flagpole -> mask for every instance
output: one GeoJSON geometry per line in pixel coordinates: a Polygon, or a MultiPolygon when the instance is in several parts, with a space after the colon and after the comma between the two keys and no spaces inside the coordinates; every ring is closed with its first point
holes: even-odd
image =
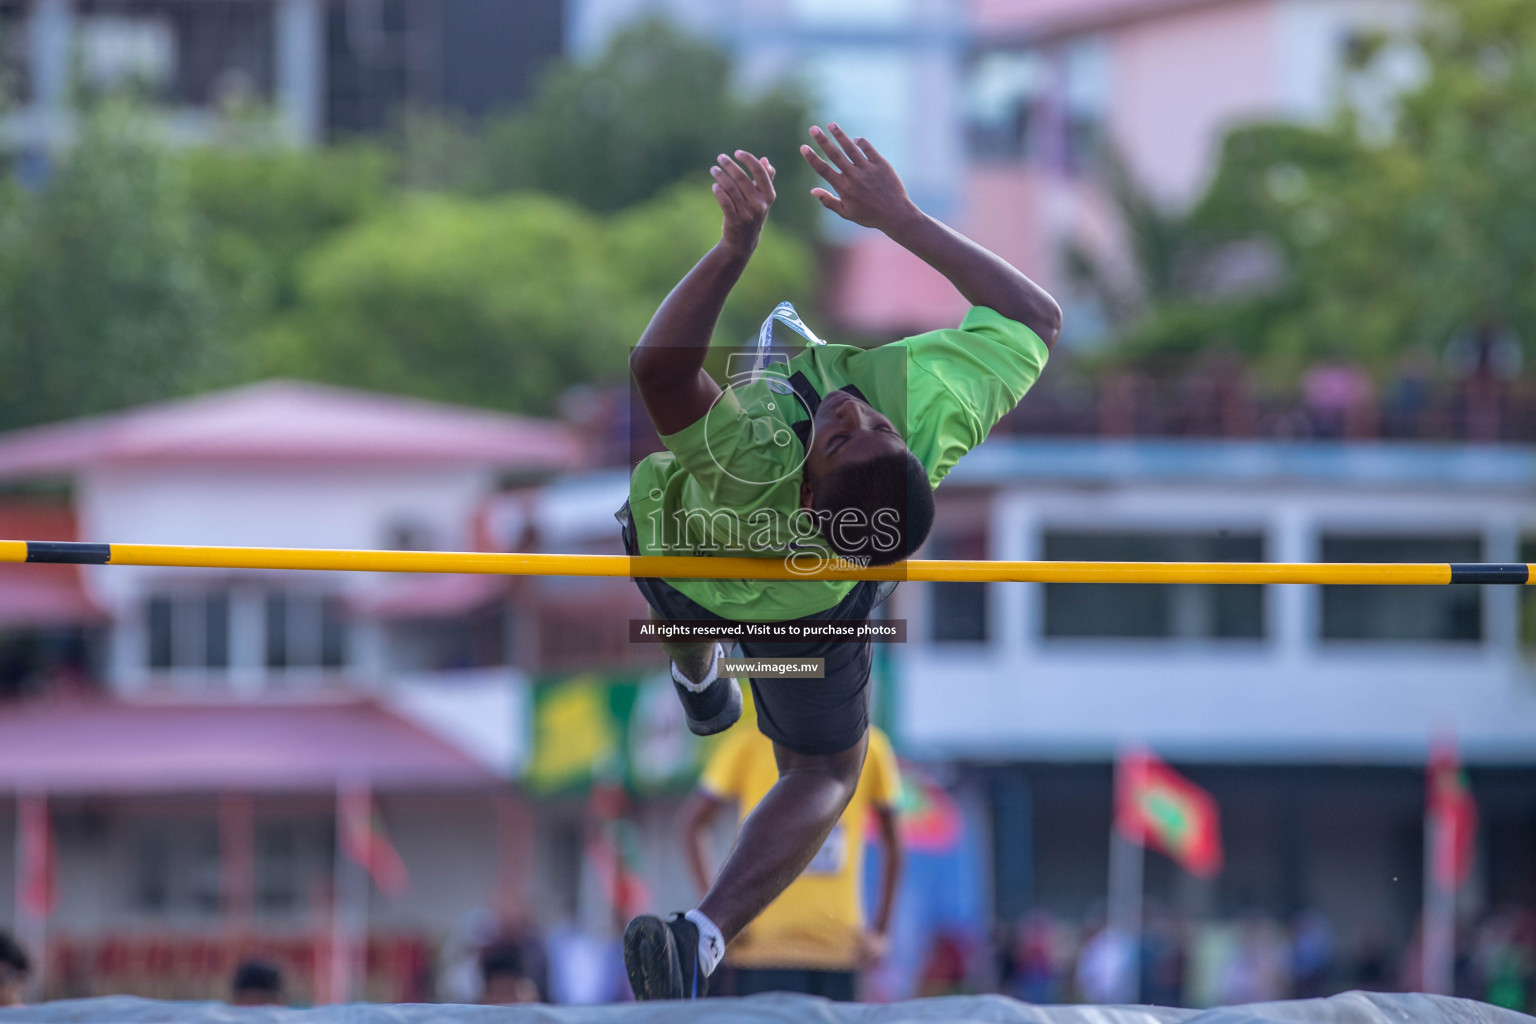
{"type": "Polygon", "coordinates": [[[333,1002],[345,1004],[352,1001],[357,959],[357,923],[361,913],[365,913],[366,888],[359,899],[359,889],[366,885],[368,880],[363,866],[353,863],[348,851],[347,830],[350,826],[351,801],[356,799],[357,783],[339,779],[336,797],[336,846],[333,870],[335,895],[332,901],[332,918],[331,997],[333,1002]]]}
{"type": "Polygon", "coordinates": [[[330,971],[328,1003],[345,1003],[348,984],[346,954],[347,939],[344,906],[347,887],[347,862],[345,828],[345,785],[338,781],[335,795],[333,877],[331,906],[330,971]]]}
{"type": "Polygon", "coordinates": [[[1454,892],[1436,881],[1435,858],[1438,845],[1436,834],[1443,826],[1432,811],[1426,814],[1425,829],[1425,866],[1422,950],[1422,989],[1425,993],[1451,995],[1454,951],[1454,892]]]}
{"type": "Polygon", "coordinates": [[[28,910],[29,898],[28,887],[32,874],[38,871],[46,872],[53,869],[45,861],[55,854],[47,845],[51,839],[46,793],[42,791],[28,791],[17,788],[16,794],[15,897],[16,936],[34,955],[34,969],[28,985],[40,998],[46,991],[47,971],[47,908],[36,914],[28,910]],[[29,837],[28,819],[34,816],[40,820],[44,835],[29,837]],[[45,858],[44,865],[32,864],[33,855],[39,853],[45,858]]]}
{"type": "Polygon", "coordinates": [[[30,917],[24,909],[26,902],[25,894],[27,874],[26,830],[23,792],[18,788],[14,793],[15,809],[14,813],[13,902],[13,930],[17,940],[25,946],[29,945],[30,917]]]}
{"type": "Polygon", "coordinates": [[[1421,946],[1421,988],[1426,993],[1452,995],[1454,968],[1454,932],[1455,888],[1440,883],[1441,871],[1449,873],[1452,866],[1439,863],[1447,854],[1453,837],[1448,834],[1450,826],[1432,794],[1436,784],[1433,754],[1428,765],[1424,824],[1423,911],[1421,946]]]}
{"type": "Polygon", "coordinates": [[[1110,872],[1106,927],[1125,944],[1128,951],[1126,987],[1128,1003],[1137,1003],[1140,998],[1140,943],[1144,856],[1143,845],[1122,833],[1117,819],[1120,795],[1126,782],[1120,775],[1126,770],[1124,752],[1116,758],[1115,798],[1111,821],[1110,872]]]}
{"type": "Polygon", "coordinates": [[[1140,998],[1140,966],[1139,959],[1143,878],[1144,848],[1112,828],[1110,910],[1108,922],[1123,942],[1128,955],[1126,966],[1127,975],[1125,987],[1127,1002],[1136,1004],[1140,998]]]}
{"type": "Polygon", "coordinates": [[[352,889],[349,895],[354,914],[354,943],[350,950],[351,958],[350,970],[357,999],[367,999],[367,964],[369,937],[371,896],[374,883],[372,863],[376,839],[372,832],[374,815],[376,811],[371,784],[365,780],[360,783],[361,794],[358,802],[365,810],[369,827],[369,867],[353,864],[349,876],[352,880],[352,889]]]}
{"type": "Polygon", "coordinates": [[[21,790],[17,789],[14,794],[13,878],[13,931],[19,941],[25,941],[24,936],[25,925],[23,908],[24,902],[25,855],[24,844],[23,804],[21,790]]]}

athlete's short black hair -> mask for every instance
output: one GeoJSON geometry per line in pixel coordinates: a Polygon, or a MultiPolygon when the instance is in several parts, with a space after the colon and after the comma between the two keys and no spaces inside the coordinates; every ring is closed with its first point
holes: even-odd
{"type": "Polygon", "coordinates": [[[871,565],[885,565],[907,558],[920,547],[932,527],[935,503],[926,471],[918,457],[903,449],[836,469],[813,486],[812,507],[823,535],[837,555],[871,565]]]}

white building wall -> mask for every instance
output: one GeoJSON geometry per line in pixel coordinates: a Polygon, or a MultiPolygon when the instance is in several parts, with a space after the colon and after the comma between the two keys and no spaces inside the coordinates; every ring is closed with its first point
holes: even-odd
{"type": "MultiPolygon", "coordinates": [[[[195,892],[219,892],[218,822],[213,798],[190,796],[106,802],[87,807],[74,801],[57,801],[53,810],[58,853],[59,903],[49,927],[68,934],[92,934],[111,929],[172,929],[191,933],[219,931],[227,922],[215,905],[196,903],[195,892]],[[169,903],[163,910],[149,910],[139,904],[145,841],[158,837],[169,857],[169,903]]],[[[382,794],[378,799],[388,835],[410,872],[409,888],[396,897],[371,890],[368,916],[372,929],[449,931],[471,910],[494,909],[501,853],[494,802],[489,794],[382,794]]],[[[279,913],[256,908],[253,922],[263,930],[278,933],[311,933],[326,910],[311,903],[315,894],[329,891],[333,873],[333,803],[322,796],[257,800],[257,829],[271,823],[291,825],[298,837],[297,904],[279,913]]],[[[12,882],[13,824],[0,820],[0,839],[8,842],[0,857],[0,881],[12,882]]],[[[11,892],[0,893],[0,928],[9,928],[14,915],[11,892]]]]}
{"type": "Polygon", "coordinates": [[[1198,197],[1213,170],[1223,133],[1236,124],[1278,112],[1279,60],[1272,3],[1250,1],[1192,7],[1164,17],[1134,22],[1105,34],[1109,101],[1105,118],[1109,139],[1143,187],[1160,201],[1185,205],[1198,197]]]}
{"type": "MultiPolygon", "coordinates": [[[[76,127],[69,101],[70,80],[80,62],[79,43],[82,25],[102,12],[84,9],[74,0],[32,0],[25,30],[33,100],[28,105],[7,111],[0,121],[0,141],[25,149],[48,149],[66,142],[76,127]]],[[[272,17],[274,86],[270,101],[274,111],[274,138],[285,142],[311,145],[321,141],[324,126],[325,30],[323,0],[263,0],[272,17]]],[[[222,113],[207,107],[163,107],[157,111],[167,138],[182,144],[206,144],[221,128],[222,113]]],[[[173,49],[169,55],[174,59],[184,58],[173,49]]]]}
{"type": "Polygon", "coordinates": [[[398,897],[388,898],[374,892],[370,906],[370,922],[375,928],[429,928],[440,933],[449,930],[473,910],[496,909],[499,849],[495,803],[487,796],[431,795],[405,795],[380,799],[390,836],[412,876],[409,888],[398,897]]]}
{"type": "MultiPolygon", "coordinates": [[[[1222,4],[1192,6],[1161,17],[1134,21],[1104,34],[1109,43],[1112,99],[1108,115],[1111,136],[1145,186],[1158,198],[1177,204],[1192,202],[1209,182],[1226,132],[1248,121],[1280,118],[1320,123],[1332,116],[1346,96],[1341,87],[1343,65],[1352,37],[1410,28],[1417,6],[1409,0],[1244,0],[1222,4]]],[[[1413,82],[1416,64],[1404,50],[1393,50],[1381,89],[1369,96],[1352,97],[1383,108],[1395,91],[1413,82]]]]}
{"type": "MultiPolygon", "coordinates": [[[[490,470],[468,467],[348,467],[277,465],[231,468],[212,466],[131,466],[98,468],[82,474],[76,487],[81,540],[94,542],[373,549],[391,547],[399,533],[409,536],[414,546],[448,550],[470,547],[469,529],[476,504],[494,488],[490,470]]],[[[214,581],[232,592],[231,683],[236,689],[257,685],[262,672],[255,630],[246,627],[260,615],[263,592],[280,589],[356,595],[390,585],[392,579],[384,574],[275,571],[227,571],[129,566],[86,567],[86,586],[115,621],[109,670],[115,686],[132,689],[146,675],[142,599],[153,591],[214,581]]],[[[369,663],[367,637],[359,633],[349,663],[369,663]]]]}
{"type": "MultiPolygon", "coordinates": [[[[1270,586],[1266,638],[1258,642],[1042,638],[1040,584],[992,584],[993,638],[983,646],[929,643],[925,619],[912,623],[900,670],[900,737],[915,751],[943,756],[1104,759],[1126,740],[1149,743],[1168,756],[1190,760],[1418,762],[1435,733],[1452,730],[1470,757],[1501,761],[1536,756],[1536,671],[1523,659],[1515,638],[1518,595],[1503,597],[1484,587],[1484,641],[1476,643],[1321,642],[1317,587],[1270,586]]],[[[1027,557],[1033,538],[1052,527],[1120,530],[1263,529],[1273,560],[1316,561],[1320,535],[1333,530],[1383,535],[1461,532],[1482,534],[1489,558],[1510,554],[1516,534],[1536,532],[1536,512],[1526,494],[1341,493],[1320,488],[1143,485],[1096,491],[1042,488],[1004,492],[997,499],[994,557],[1027,557]]],[[[922,599],[909,596],[905,608],[923,607],[922,599]]]]}

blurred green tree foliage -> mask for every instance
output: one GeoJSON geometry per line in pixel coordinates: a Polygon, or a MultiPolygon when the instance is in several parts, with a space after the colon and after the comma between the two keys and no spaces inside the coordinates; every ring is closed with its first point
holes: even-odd
{"type": "MultiPolygon", "coordinates": [[[[525,412],[550,413],[564,389],[578,383],[622,382],[627,371],[627,350],[665,294],[718,236],[720,216],[706,184],[682,187],[608,219],[565,200],[534,193],[485,200],[442,196],[419,198],[341,233],[312,254],[300,271],[298,307],[264,337],[264,364],[271,372],[525,412]]],[[[721,341],[743,341],[779,299],[805,293],[815,262],[805,244],[770,225],[752,264],[721,319],[721,341]]]]}
{"type": "Polygon", "coordinates": [[[0,427],[18,427],[64,416],[83,415],[186,392],[228,377],[233,357],[221,328],[223,302],[200,241],[198,219],[188,199],[181,165],[155,142],[147,127],[129,109],[109,104],[85,113],[78,143],[57,161],[45,187],[31,191],[10,180],[0,188],[0,427]]]}
{"type": "MultiPolygon", "coordinates": [[[[659,303],[688,270],[720,237],[721,213],[711,193],[708,173],[699,173],[693,182],[678,184],[651,201],[626,210],[612,218],[608,234],[609,252],[615,275],[634,299],[632,319],[623,327],[626,341],[633,344],[659,303]]],[[[797,204],[791,200],[776,203],[751,262],[726,303],[717,327],[715,344],[733,346],[754,344],[760,324],[778,302],[789,298],[808,311],[815,298],[818,263],[814,249],[779,224],[780,210],[797,204]]],[[[810,207],[816,201],[806,196],[799,204],[810,207]]]]}
{"type": "MultiPolygon", "coordinates": [[[[1120,356],[1183,354],[1221,345],[1240,349],[1278,377],[1290,377],[1309,359],[1346,357],[1382,372],[1413,348],[1442,349],[1449,339],[1471,331],[1513,329],[1530,353],[1536,333],[1536,72],[1536,6],[1522,0],[1427,0],[1412,40],[1360,40],[1343,86],[1341,114],[1322,128],[1267,123],[1236,130],[1226,139],[1212,186],[1194,209],[1159,226],[1157,263],[1142,258],[1145,302],[1124,323],[1120,356]],[[1401,89],[1405,69],[1414,80],[1401,89]]],[[[1145,220],[1134,200],[1128,218],[1134,235],[1145,220]]],[[[1086,267],[1086,278],[1103,281],[1097,268],[1086,267]]]]}
{"type": "Polygon", "coordinates": [[[354,145],[317,150],[298,150],[270,147],[207,147],[189,151],[181,156],[191,203],[204,226],[209,264],[233,304],[231,311],[239,320],[237,329],[250,330],[275,313],[291,309],[298,300],[297,270],[304,257],[327,237],[384,209],[393,197],[389,182],[391,163],[380,149],[354,145]]]}
{"type": "MultiPolygon", "coordinates": [[[[395,149],[361,142],[312,151],[275,148],[261,126],[210,148],[179,150],[163,145],[151,115],[127,102],[96,103],[83,117],[80,137],[56,156],[49,180],[35,189],[0,179],[0,370],[6,381],[0,428],[71,417],[266,376],[296,376],[518,411],[548,413],[571,384],[624,381],[626,349],[674,282],[719,236],[708,170],[720,148],[748,147],[779,155],[781,185],[807,173],[795,152],[806,114],[797,93],[786,88],[746,100],[732,90],[730,64],[720,52],[655,21],[621,34],[598,61],[554,70],[531,108],[480,131],[429,118],[414,120],[414,142],[395,149]],[[433,161],[414,160],[425,149],[440,151],[433,161]]],[[[721,340],[744,342],[774,303],[787,296],[808,302],[817,260],[798,227],[812,224],[816,206],[803,192],[778,208],[750,270],[721,318],[721,340]]]]}
{"type": "MultiPolygon", "coordinates": [[[[651,198],[672,184],[707,171],[720,153],[742,148],[770,159],[779,171],[778,192],[802,199],[816,181],[797,153],[810,123],[810,103],[798,88],[782,85],[749,97],[734,86],[730,60],[721,51],[659,19],[645,20],[615,35],[603,53],[592,61],[563,61],[547,75],[529,108],[488,125],[471,182],[482,191],[529,188],[567,197],[594,211],[615,211],[651,198]]],[[[779,223],[805,235],[813,229],[819,207],[804,201],[784,204],[774,212],[779,223]]]]}

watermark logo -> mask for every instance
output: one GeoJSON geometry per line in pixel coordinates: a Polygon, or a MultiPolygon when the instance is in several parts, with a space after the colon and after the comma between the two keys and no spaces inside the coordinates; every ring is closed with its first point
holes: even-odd
{"type": "MultiPolygon", "coordinates": [[[[760,508],[744,515],[730,508],[673,510],[670,515],[660,507],[647,512],[648,549],[652,551],[754,557],[782,556],[787,569],[797,577],[812,577],[828,570],[854,571],[867,568],[881,560],[878,556],[897,550],[901,542],[898,515],[895,509],[878,509],[871,515],[860,509],[844,509],[829,515],[820,515],[809,509],[799,507],[786,514],[775,508],[760,508]]],[[[652,499],[660,499],[661,494],[653,491],[652,499]]]]}
{"type": "Polygon", "coordinates": [[[709,457],[722,474],[738,482],[752,486],[772,487],[797,476],[804,465],[815,436],[814,412],[788,382],[788,355],[779,352],[757,354],[732,352],[727,359],[727,381],[720,395],[705,416],[704,437],[709,457]],[[726,397],[734,392],[737,406],[746,411],[748,419],[742,428],[751,432],[745,443],[776,454],[756,464],[765,469],[771,467],[772,472],[750,472],[764,479],[752,479],[738,462],[729,463],[714,448],[715,432],[725,426],[717,418],[735,414],[721,409],[726,397]],[[801,445],[791,425],[799,418],[792,413],[798,405],[810,426],[805,445],[801,445]],[[750,392],[761,380],[771,395],[765,400],[750,392]]]}
{"type": "Polygon", "coordinates": [[[855,571],[868,568],[873,562],[873,555],[842,555],[824,551],[802,550],[788,554],[785,559],[785,565],[790,571],[799,575],[812,576],[825,571],[855,571]]]}

